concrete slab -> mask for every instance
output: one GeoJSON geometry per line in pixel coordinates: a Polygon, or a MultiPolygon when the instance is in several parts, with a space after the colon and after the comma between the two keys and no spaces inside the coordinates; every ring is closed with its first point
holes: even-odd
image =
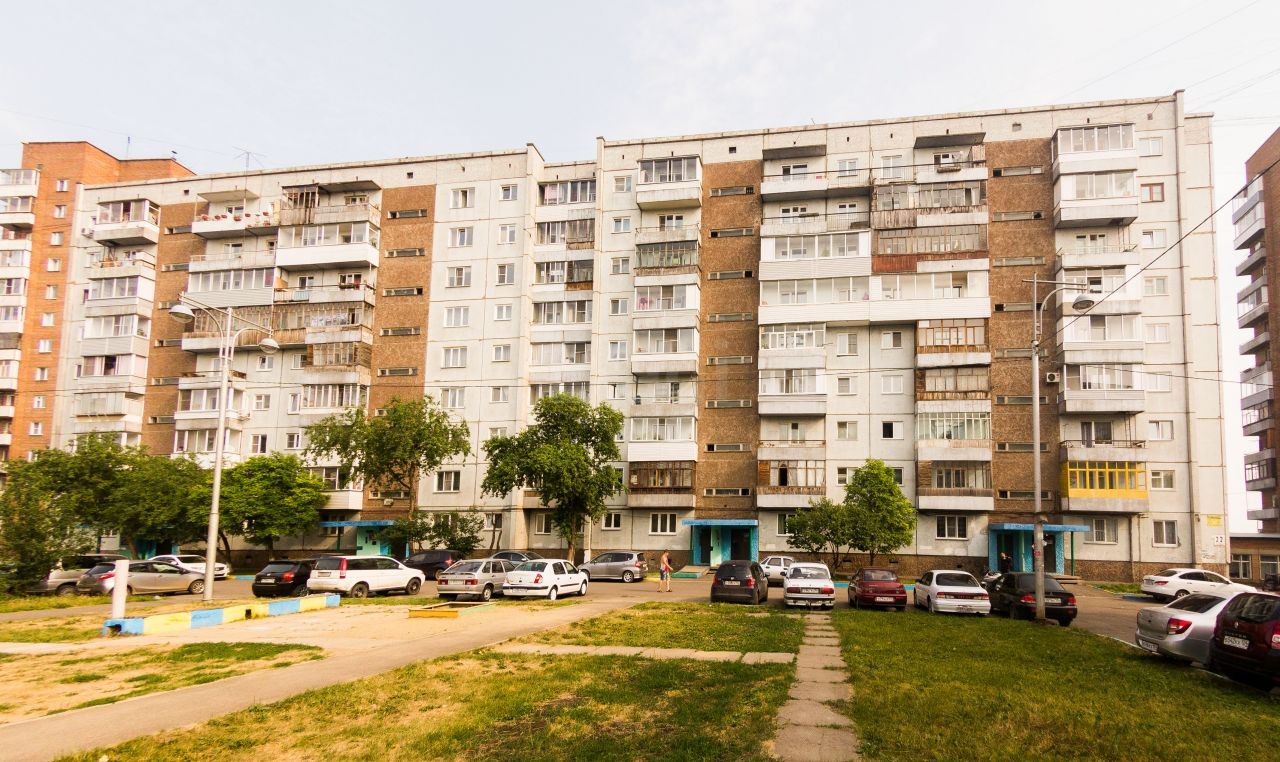
{"type": "Polygon", "coordinates": [[[685,657],[697,661],[734,662],[739,661],[743,655],[739,652],[731,651],[695,651],[691,656],[685,657]]]}
{"type": "Polygon", "coordinates": [[[807,655],[803,654],[797,657],[796,663],[798,667],[817,669],[836,670],[844,670],[847,666],[842,658],[838,656],[820,655],[807,655]]]}
{"type": "Polygon", "coordinates": [[[825,636],[829,637],[838,636],[838,632],[834,628],[827,626],[822,626],[808,625],[805,629],[805,634],[813,636],[825,636]]]}
{"type": "Polygon", "coordinates": [[[842,683],[846,681],[845,675],[843,670],[838,670],[797,666],[796,681],[803,682],[836,683],[842,683]]]}
{"type": "Polygon", "coordinates": [[[807,727],[852,727],[852,721],[825,704],[811,700],[793,698],[782,705],[779,711],[778,720],[780,725],[799,725],[807,727]]]}
{"type": "Polygon", "coordinates": [[[815,656],[840,656],[840,650],[837,646],[815,645],[802,645],[799,650],[799,655],[804,656],[808,655],[815,656]]]}
{"type": "Polygon", "coordinates": [[[749,652],[742,655],[742,662],[745,664],[764,664],[768,663],[777,664],[781,664],[792,663],[796,657],[794,654],[773,652],[749,652]]]}
{"type": "Polygon", "coordinates": [[[806,635],[802,640],[802,645],[809,646],[828,646],[839,647],[840,641],[838,637],[830,636],[812,636],[806,635]]]}
{"type": "Polygon", "coordinates": [[[846,762],[859,759],[857,738],[850,730],[842,728],[816,728],[794,725],[788,725],[781,728],[774,742],[774,754],[784,762],[846,762]]]}
{"type": "Polygon", "coordinates": [[[644,649],[640,647],[614,646],[601,646],[596,648],[596,655],[617,656],[639,656],[644,649]]]}
{"type": "Polygon", "coordinates": [[[796,682],[792,686],[788,694],[790,698],[822,702],[848,700],[851,696],[851,687],[846,683],[830,683],[796,682]]]}
{"type": "Polygon", "coordinates": [[[639,655],[644,658],[659,659],[664,659],[668,660],[672,659],[691,658],[699,652],[693,649],[657,648],[650,648],[642,651],[639,655]]]}

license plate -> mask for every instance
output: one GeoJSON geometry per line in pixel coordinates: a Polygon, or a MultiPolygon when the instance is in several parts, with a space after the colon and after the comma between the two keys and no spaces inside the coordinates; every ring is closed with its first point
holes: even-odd
{"type": "Polygon", "coordinates": [[[741,585],[740,581],[734,580],[725,580],[722,584],[726,586],[739,586],[741,585]]]}
{"type": "Polygon", "coordinates": [[[815,594],[820,591],[816,588],[803,588],[801,593],[808,594],[815,594]]]}
{"type": "Polygon", "coordinates": [[[1245,649],[1249,649],[1249,639],[1231,636],[1224,636],[1223,641],[1224,645],[1236,648],[1245,649]]]}
{"type": "Polygon", "coordinates": [[[879,596],[874,599],[876,603],[890,603],[894,601],[893,597],[883,596],[879,596]]]}
{"type": "Polygon", "coordinates": [[[1158,650],[1156,645],[1139,639],[1138,644],[1141,648],[1154,653],[1158,650]]]}
{"type": "Polygon", "coordinates": [[[319,571],[315,573],[317,577],[330,577],[332,573],[325,571],[319,571]]]}
{"type": "Polygon", "coordinates": [[[962,605],[958,607],[960,611],[971,612],[976,612],[983,611],[981,607],[969,605],[962,605]]]}
{"type": "Polygon", "coordinates": [[[1062,600],[1058,598],[1045,598],[1045,605],[1051,605],[1056,606],[1062,604],[1062,600]]]}

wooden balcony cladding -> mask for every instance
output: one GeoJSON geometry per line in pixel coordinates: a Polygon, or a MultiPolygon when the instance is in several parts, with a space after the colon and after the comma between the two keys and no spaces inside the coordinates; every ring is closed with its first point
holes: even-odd
{"type": "Polygon", "coordinates": [[[891,255],[875,255],[871,256],[872,273],[897,273],[916,272],[918,263],[928,261],[982,260],[988,257],[987,251],[971,251],[969,252],[930,253],[891,255]]]}
{"type": "Polygon", "coordinates": [[[952,488],[918,487],[917,492],[918,496],[925,497],[938,497],[942,496],[959,497],[994,497],[993,489],[989,488],[952,488]]]}

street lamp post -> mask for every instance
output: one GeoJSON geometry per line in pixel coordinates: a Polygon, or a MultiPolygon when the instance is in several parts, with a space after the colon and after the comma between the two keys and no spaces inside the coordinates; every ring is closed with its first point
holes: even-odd
{"type": "Polygon", "coordinates": [[[207,529],[203,600],[210,603],[213,599],[217,541],[220,518],[220,496],[226,433],[226,415],[229,404],[230,370],[236,342],[246,330],[258,330],[268,334],[258,342],[258,348],[266,354],[274,354],[281,347],[271,336],[272,328],[236,315],[232,307],[212,307],[184,293],[169,310],[170,317],[185,326],[195,320],[194,307],[213,318],[221,334],[219,375],[220,379],[210,515],[207,529]],[[234,330],[236,320],[245,325],[238,330],[234,330]]]}
{"type": "MultiPolygon", "coordinates": [[[[1031,349],[1031,380],[1034,511],[1033,538],[1033,555],[1035,590],[1035,621],[1044,621],[1046,617],[1044,600],[1045,596],[1044,520],[1042,512],[1042,483],[1040,405],[1040,365],[1039,361],[1042,332],[1043,306],[1054,295],[1065,290],[1088,288],[1080,283],[1052,281],[1041,281],[1036,273],[1030,281],[1033,287],[1033,335],[1031,349]],[[1046,295],[1043,302],[1039,299],[1038,287],[1042,283],[1058,286],[1046,295]]],[[[1087,310],[1095,304],[1095,300],[1082,292],[1073,300],[1072,305],[1075,310],[1087,310]]]]}

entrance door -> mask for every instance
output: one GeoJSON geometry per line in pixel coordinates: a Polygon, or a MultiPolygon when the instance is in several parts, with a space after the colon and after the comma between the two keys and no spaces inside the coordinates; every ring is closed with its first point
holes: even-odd
{"type": "Polygon", "coordinates": [[[712,548],[712,529],[707,527],[695,527],[697,550],[697,555],[696,562],[700,564],[710,564],[712,548]]]}
{"type": "Polygon", "coordinates": [[[1057,542],[1059,535],[1055,534],[1045,533],[1044,558],[1044,562],[1046,571],[1052,573],[1061,573],[1062,569],[1058,565],[1057,542]]]}
{"type": "Polygon", "coordinates": [[[734,527],[731,531],[731,539],[730,543],[731,553],[731,558],[737,560],[754,560],[751,555],[751,529],[744,527],[734,527]]]}
{"type": "Polygon", "coordinates": [[[1012,571],[1019,571],[1023,569],[1020,550],[1019,535],[1013,532],[1000,532],[997,536],[997,567],[998,569],[999,553],[1005,553],[1011,560],[1011,565],[1012,571]]]}

